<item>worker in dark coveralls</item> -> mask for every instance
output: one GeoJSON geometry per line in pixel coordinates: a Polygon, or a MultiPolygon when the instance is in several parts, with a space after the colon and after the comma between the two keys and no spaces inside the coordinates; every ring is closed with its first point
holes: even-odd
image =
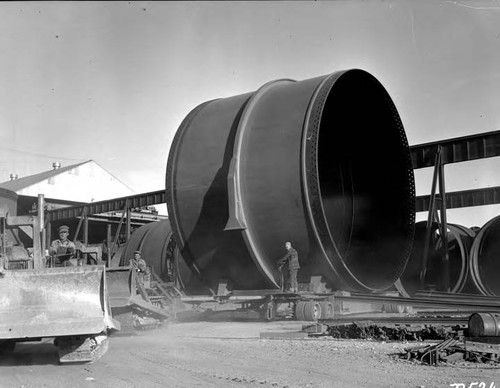
{"type": "Polygon", "coordinates": [[[290,289],[291,292],[298,292],[298,284],[297,277],[298,271],[300,267],[298,256],[298,252],[293,248],[291,242],[286,242],[285,245],[287,252],[278,262],[278,266],[282,266],[287,264],[289,273],[289,277],[290,289]]]}
{"type": "Polygon", "coordinates": [[[52,256],[56,256],[56,263],[61,263],[65,266],[76,266],[77,262],[74,256],[76,249],[74,243],[68,239],[69,233],[69,226],[63,225],[58,228],[59,239],[53,240],[49,249],[49,254],[52,256]]]}

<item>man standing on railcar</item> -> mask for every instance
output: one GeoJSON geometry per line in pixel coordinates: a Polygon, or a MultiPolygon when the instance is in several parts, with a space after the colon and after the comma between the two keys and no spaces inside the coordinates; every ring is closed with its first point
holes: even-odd
{"type": "Polygon", "coordinates": [[[281,267],[286,264],[288,265],[290,288],[290,292],[298,292],[298,283],[297,279],[298,271],[300,267],[298,256],[298,252],[293,248],[291,242],[286,242],[285,245],[287,252],[278,262],[278,266],[281,267]]]}

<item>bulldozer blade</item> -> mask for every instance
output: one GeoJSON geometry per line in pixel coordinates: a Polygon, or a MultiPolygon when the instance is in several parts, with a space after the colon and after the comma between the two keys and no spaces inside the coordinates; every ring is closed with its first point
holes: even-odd
{"type": "Polygon", "coordinates": [[[112,309],[115,308],[125,307],[129,305],[129,300],[132,295],[132,285],[135,284],[136,273],[129,267],[106,268],[106,279],[108,288],[109,302],[112,309]]]}
{"type": "Polygon", "coordinates": [[[130,303],[131,294],[135,294],[136,275],[136,271],[129,267],[113,267],[106,269],[106,277],[109,293],[109,300],[112,313],[114,318],[119,321],[122,329],[122,332],[129,333],[134,331],[133,309],[130,303]]]}
{"type": "Polygon", "coordinates": [[[119,324],[111,316],[108,298],[105,271],[105,266],[65,267],[34,270],[12,270],[0,275],[0,339],[21,339],[98,334],[109,329],[119,329],[119,324]]]}

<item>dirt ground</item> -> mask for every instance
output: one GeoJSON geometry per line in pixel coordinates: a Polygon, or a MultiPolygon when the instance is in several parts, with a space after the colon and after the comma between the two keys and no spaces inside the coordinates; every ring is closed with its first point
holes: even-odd
{"type": "Polygon", "coordinates": [[[327,337],[303,339],[260,339],[260,332],[300,331],[303,323],[292,321],[281,322],[205,322],[173,323],[155,330],[137,332],[134,336],[121,334],[110,337],[109,351],[99,360],[92,364],[70,365],[58,365],[57,355],[51,341],[45,340],[40,343],[20,343],[10,356],[0,360],[0,387],[222,387],[449,387],[453,384],[485,383],[485,387],[490,388],[492,383],[500,388],[500,368],[490,369],[486,365],[463,367],[431,367],[398,360],[392,356],[410,345],[406,343],[386,343],[356,340],[337,340],[327,337]]]}

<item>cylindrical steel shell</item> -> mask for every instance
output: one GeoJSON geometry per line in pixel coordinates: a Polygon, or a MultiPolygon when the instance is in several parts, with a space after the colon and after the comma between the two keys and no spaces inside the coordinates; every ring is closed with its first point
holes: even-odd
{"type": "Polygon", "coordinates": [[[135,251],[141,251],[142,258],[153,268],[154,272],[164,280],[174,281],[178,287],[187,293],[198,292],[206,292],[206,288],[198,279],[189,268],[183,260],[172,236],[171,228],[168,220],[154,222],[144,225],[134,231],[126,244],[120,265],[123,266],[129,265],[130,261],[133,257],[135,251]],[[177,274],[176,280],[171,278],[177,274]]]}
{"type": "Polygon", "coordinates": [[[500,313],[475,313],[470,316],[468,324],[469,337],[493,337],[500,336],[500,313]]]}
{"type": "MultiPolygon", "coordinates": [[[[450,292],[455,293],[461,293],[468,280],[469,257],[469,251],[473,241],[475,234],[472,230],[463,226],[454,224],[448,224],[448,234],[447,236],[450,280],[450,292]]],[[[404,295],[411,295],[421,289],[420,280],[421,265],[423,257],[427,224],[426,220],[415,224],[415,235],[411,254],[407,265],[400,279],[402,284],[397,285],[398,290],[404,295]]],[[[431,230],[427,265],[426,280],[426,287],[432,286],[434,289],[443,291],[442,244],[439,234],[438,224],[432,223],[431,230]]]]}
{"type": "MultiPolygon", "coordinates": [[[[134,252],[141,249],[145,238],[151,230],[155,225],[155,223],[150,223],[140,227],[133,232],[124,247],[123,252],[120,259],[120,266],[127,266],[134,257],[134,252]]],[[[168,231],[168,235],[170,235],[170,231],[168,231]]],[[[157,261],[154,258],[153,261],[157,261]]],[[[167,236],[164,237],[167,238],[167,236]]]]}
{"type": "Polygon", "coordinates": [[[500,240],[500,216],[497,216],[485,224],[477,233],[472,245],[470,256],[470,271],[472,280],[483,295],[494,296],[500,296],[500,240]]]}
{"type": "Polygon", "coordinates": [[[231,288],[252,289],[278,287],[276,263],[285,252],[284,243],[289,240],[299,253],[301,268],[299,275],[303,280],[312,275],[322,275],[331,287],[349,290],[381,290],[391,286],[404,269],[411,247],[414,223],[414,181],[409,149],[403,127],[393,102],[381,84],[372,75],[360,70],[350,70],[302,81],[282,80],[270,82],[255,92],[207,102],[194,109],[181,124],[171,147],[167,168],[166,198],[172,228],[183,257],[197,272],[204,281],[215,286],[220,279],[228,279],[231,288]]]}

